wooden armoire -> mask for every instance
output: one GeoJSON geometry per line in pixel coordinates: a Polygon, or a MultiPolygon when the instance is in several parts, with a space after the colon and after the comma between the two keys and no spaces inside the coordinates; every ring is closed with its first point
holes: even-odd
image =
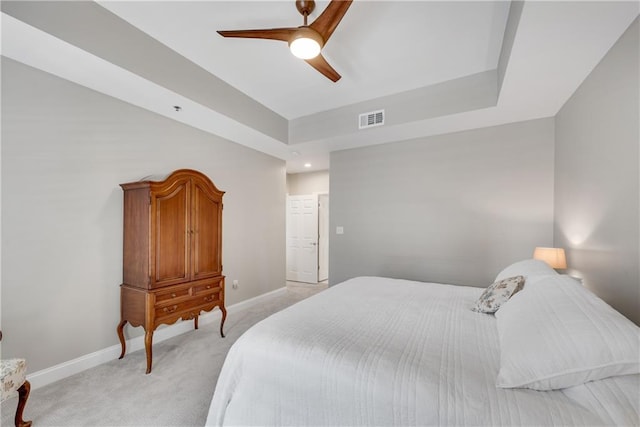
{"type": "Polygon", "coordinates": [[[219,306],[222,313],[220,332],[222,338],[226,311],[224,304],[224,277],[222,273],[222,199],[224,192],[217,189],[210,179],[198,171],[181,168],[162,180],[143,179],[137,182],[121,184],[124,194],[124,212],[123,283],[121,287],[121,321],[116,329],[123,349],[120,358],[124,357],[126,349],[123,329],[127,322],[134,326],[142,326],[145,331],[145,344],[147,363],[146,374],[150,373],[152,366],[152,343],[154,330],[161,324],[174,324],[178,319],[194,320],[194,328],[198,329],[198,316],[203,311],[210,311],[219,306]]]}

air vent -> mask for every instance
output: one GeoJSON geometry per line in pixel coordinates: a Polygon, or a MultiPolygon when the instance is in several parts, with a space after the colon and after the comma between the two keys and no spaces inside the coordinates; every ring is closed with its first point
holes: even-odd
{"type": "Polygon", "coordinates": [[[363,129],[376,126],[384,125],[384,109],[376,111],[365,113],[359,115],[359,129],[363,129]]]}

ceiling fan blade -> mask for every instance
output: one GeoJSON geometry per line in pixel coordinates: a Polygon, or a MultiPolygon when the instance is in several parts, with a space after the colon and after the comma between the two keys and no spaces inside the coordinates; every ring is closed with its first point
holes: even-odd
{"type": "Polygon", "coordinates": [[[331,36],[341,20],[351,5],[352,0],[332,0],[330,4],[325,9],[321,14],[310,26],[313,29],[321,35],[326,43],[331,36]]]}
{"type": "Polygon", "coordinates": [[[334,82],[337,82],[341,77],[329,64],[321,54],[315,57],[310,59],[306,59],[305,61],[325,76],[334,82]]]}
{"type": "Polygon", "coordinates": [[[246,38],[267,39],[286,41],[288,42],[291,36],[298,28],[275,28],[273,29],[264,29],[242,30],[218,31],[217,32],[224,37],[246,38]]]}

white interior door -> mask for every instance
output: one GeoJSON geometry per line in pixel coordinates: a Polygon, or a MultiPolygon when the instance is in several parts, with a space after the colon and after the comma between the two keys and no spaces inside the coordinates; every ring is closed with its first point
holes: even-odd
{"type": "Polygon", "coordinates": [[[319,207],[318,212],[318,236],[319,234],[318,249],[319,254],[318,258],[319,266],[318,270],[318,281],[321,282],[328,279],[329,230],[329,194],[322,194],[318,196],[319,207]]]}
{"type": "Polygon", "coordinates": [[[311,283],[318,283],[318,195],[305,195],[301,196],[287,196],[287,280],[311,283]]]}

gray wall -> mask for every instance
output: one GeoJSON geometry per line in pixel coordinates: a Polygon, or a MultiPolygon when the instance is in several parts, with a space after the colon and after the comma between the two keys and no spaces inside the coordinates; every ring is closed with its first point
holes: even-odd
{"type": "Polygon", "coordinates": [[[0,4],[3,12],[136,74],[163,87],[173,91],[283,142],[288,141],[288,122],[284,118],[194,63],[136,27],[117,16],[94,1],[5,1],[0,4]],[[124,45],[130,49],[123,49],[124,45]]]}
{"type": "MultiPolygon", "coordinates": [[[[230,305],[284,286],[285,280],[285,209],[286,175],[284,162],[234,143],[216,137],[4,58],[2,62],[2,300],[3,358],[15,356],[26,357],[32,372],[111,346],[118,342],[115,331],[119,318],[119,285],[122,279],[122,192],[118,184],[136,180],[152,174],[164,174],[180,168],[191,168],[203,171],[220,189],[225,190],[223,226],[223,265],[228,280],[239,279],[239,290],[227,289],[226,304],[230,305]]],[[[129,336],[140,335],[141,328],[128,328],[129,336]]]]}
{"type": "Polygon", "coordinates": [[[320,194],[329,193],[329,170],[321,171],[303,173],[287,174],[287,193],[290,195],[297,195],[320,194]]]}
{"type": "Polygon", "coordinates": [[[553,181],[554,119],[549,118],[364,148],[331,153],[330,212],[330,283],[334,284],[354,276],[376,275],[477,286],[486,286],[491,283],[500,269],[512,262],[531,257],[534,246],[550,246],[553,241],[553,181]],[[344,227],[344,235],[336,235],[336,226],[344,227]]]}
{"type": "Polygon", "coordinates": [[[555,244],[566,248],[569,272],[583,278],[584,284],[636,323],[640,324],[639,224],[640,220],[639,148],[640,140],[639,119],[640,29],[637,19],[562,108],[556,117],[555,214],[555,244]]]}
{"type": "Polygon", "coordinates": [[[358,130],[358,114],[385,109],[385,125],[390,127],[404,123],[495,106],[497,101],[497,71],[491,70],[416,89],[351,104],[343,107],[293,119],[289,123],[289,143],[293,144],[335,136],[351,135],[357,139],[367,134],[367,129],[358,130]]]}

